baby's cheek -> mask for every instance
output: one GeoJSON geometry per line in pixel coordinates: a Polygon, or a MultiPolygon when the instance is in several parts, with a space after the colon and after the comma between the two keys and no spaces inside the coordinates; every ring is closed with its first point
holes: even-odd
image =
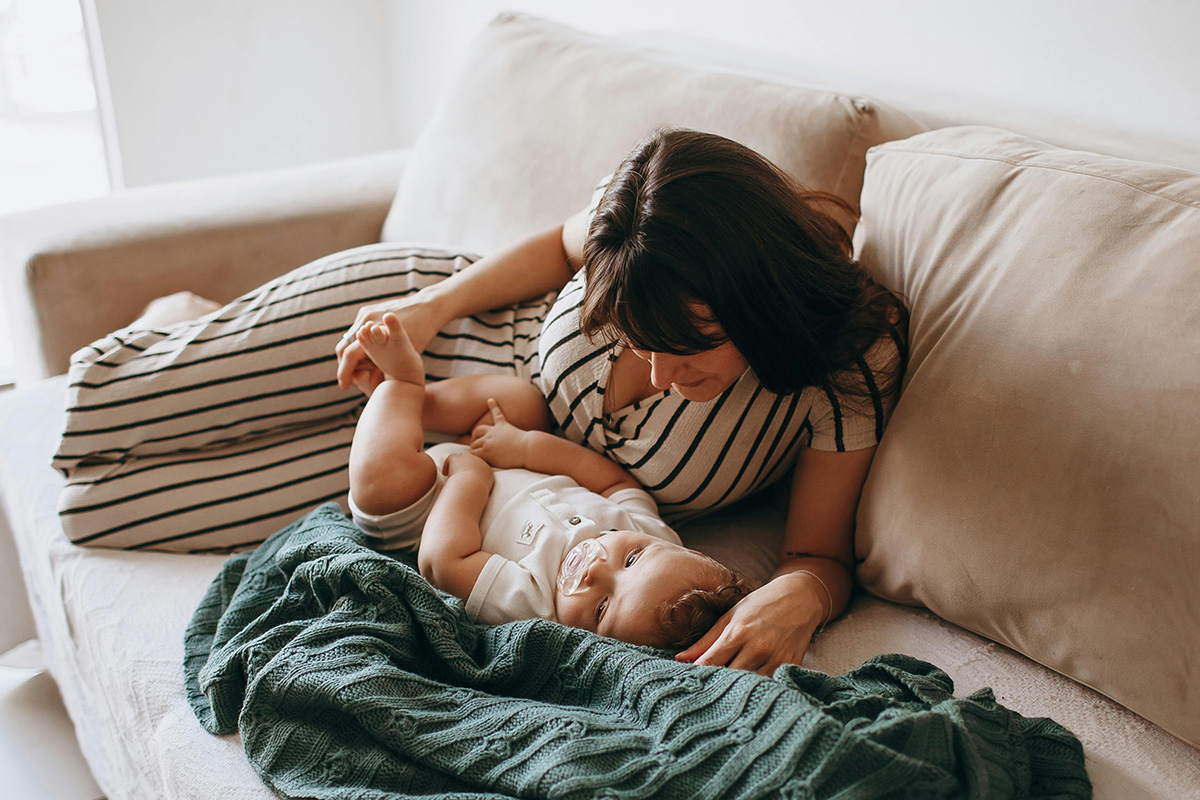
{"type": "Polygon", "coordinates": [[[560,594],[556,594],[556,609],[558,618],[561,623],[569,626],[593,630],[587,623],[587,617],[581,611],[580,598],[560,594]]]}

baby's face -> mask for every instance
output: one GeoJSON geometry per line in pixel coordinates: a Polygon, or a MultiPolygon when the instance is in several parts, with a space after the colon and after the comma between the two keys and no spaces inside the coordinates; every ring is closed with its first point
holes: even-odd
{"type": "Polygon", "coordinates": [[[636,644],[658,645],[660,640],[659,609],[664,602],[675,600],[688,590],[700,585],[707,560],[696,552],[643,533],[630,531],[611,531],[592,540],[601,546],[600,557],[587,566],[580,578],[577,590],[569,594],[556,587],[556,610],[561,623],[636,644]]]}

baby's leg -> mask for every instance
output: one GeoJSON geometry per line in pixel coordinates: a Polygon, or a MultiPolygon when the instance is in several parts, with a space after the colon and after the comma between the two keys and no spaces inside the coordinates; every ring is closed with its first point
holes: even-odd
{"type": "Polygon", "coordinates": [[[471,432],[479,422],[492,420],[487,401],[493,397],[503,410],[509,422],[525,430],[550,431],[550,419],[546,401],[540,390],[530,382],[515,376],[499,375],[472,375],[449,378],[427,385],[423,414],[424,426],[427,430],[464,437],[467,442],[471,432]]]}
{"type": "Polygon", "coordinates": [[[375,516],[388,514],[409,507],[427,493],[437,480],[437,466],[423,450],[422,408],[425,400],[424,373],[422,362],[395,314],[385,314],[381,323],[367,323],[357,333],[357,338],[368,356],[385,375],[385,380],[376,388],[359,418],[350,454],[350,491],[355,504],[362,512],[375,516]]]}

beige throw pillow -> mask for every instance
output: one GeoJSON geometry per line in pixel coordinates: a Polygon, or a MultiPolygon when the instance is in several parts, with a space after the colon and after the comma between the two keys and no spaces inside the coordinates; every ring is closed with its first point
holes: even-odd
{"type": "Polygon", "coordinates": [[[869,155],[856,248],[863,264],[884,283],[902,292],[912,305],[911,358],[904,391],[877,453],[859,509],[857,541],[860,583],[883,598],[926,606],[950,621],[997,640],[1104,693],[1192,744],[1200,744],[1200,176],[1182,170],[1060,149],[992,128],[951,128],[875,148],[869,155]]]}
{"type": "Polygon", "coordinates": [[[503,14],[479,36],[458,76],[416,143],[382,233],[385,241],[430,242],[487,253],[525,233],[559,223],[586,205],[596,181],[612,172],[635,143],[658,124],[671,124],[713,132],[738,140],[775,161],[811,188],[829,191],[857,205],[866,149],[882,141],[910,136],[924,128],[906,115],[864,99],[769,82],[740,75],[699,70],[660,60],[639,49],[524,15],[503,14]]]}

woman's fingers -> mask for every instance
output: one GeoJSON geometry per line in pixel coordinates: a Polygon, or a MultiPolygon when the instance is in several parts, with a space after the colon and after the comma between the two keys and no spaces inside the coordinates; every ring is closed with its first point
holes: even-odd
{"type": "Polygon", "coordinates": [[[369,307],[363,307],[357,313],[354,321],[347,329],[335,345],[335,352],[340,358],[345,351],[353,344],[356,339],[357,333],[362,326],[369,320],[370,316],[369,307]]]}
{"type": "MultiPolygon", "coordinates": [[[[700,665],[723,666],[759,673],[769,677],[782,662],[777,650],[778,643],[770,644],[753,640],[738,634],[736,628],[726,627],[720,636],[700,655],[691,662],[700,665]]],[[[802,652],[794,656],[796,664],[804,656],[802,652]]],[[[682,660],[683,653],[676,657],[682,660]]]]}
{"type": "Polygon", "coordinates": [[[355,320],[335,345],[335,353],[338,359],[337,374],[338,386],[344,390],[356,385],[367,394],[382,380],[382,374],[372,366],[369,381],[357,377],[363,363],[372,364],[357,337],[364,326],[370,325],[371,344],[386,344],[390,337],[404,337],[418,353],[423,352],[437,333],[440,323],[427,304],[415,301],[411,298],[361,307],[355,320]]]}
{"type": "Polygon", "coordinates": [[[369,396],[383,379],[383,374],[367,356],[363,346],[356,340],[349,344],[342,352],[338,359],[337,368],[337,381],[340,389],[345,390],[355,386],[365,395],[369,396]]]}
{"type": "Polygon", "coordinates": [[[355,385],[368,396],[382,379],[382,375],[374,375],[376,371],[372,365],[369,379],[359,378],[359,372],[363,363],[371,363],[360,339],[366,335],[370,335],[369,343],[382,345],[387,343],[391,335],[406,335],[400,318],[386,306],[363,306],[357,314],[355,320],[335,345],[335,353],[338,359],[337,376],[339,388],[345,390],[355,385]]]}
{"type": "Polygon", "coordinates": [[[339,343],[338,350],[337,379],[340,390],[346,390],[356,383],[354,378],[361,360],[365,357],[365,353],[357,340],[343,340],[339,343]]]}
{"type": "Polygon", "coordinates": [[[383,373],[368,360],[364,359],[354,374],[353,385],[361,391],[365,396],[370,397],[374,391],[384,379],[383,373]]]}
{"type": "Polygon", "coordinates": [[[781,663],[800,663],[807,648],[807,639],[798,641],[763,626],[736,621],[739,610],[745,615],[745,610],[736,607],[728,612],[697,642],[676,656],[677,660],[701,665],[722,666],[756,672],[770,676],[781,663]]]}
{"type": "Polygon", "coordinates": [[[710,661],[699,662],[699,659],[707,657],[709,651],[722,635],[732,618],[732,612],[727,612],[698,640],[685,650],[676,655],[676,660],[688,663],[713,663],[710,661]]]}

